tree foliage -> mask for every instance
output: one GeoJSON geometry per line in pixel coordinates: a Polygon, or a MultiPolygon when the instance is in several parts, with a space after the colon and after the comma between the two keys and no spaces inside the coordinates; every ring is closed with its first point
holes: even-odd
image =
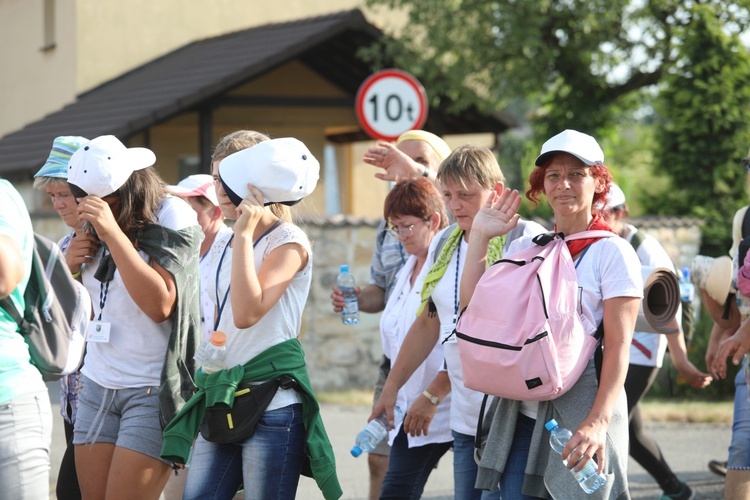
{"type": "Polygon", "coordinates": [[[693,215],[704,219],[702,253],[709,255],[725,255],[731,243],[731,218],[735,211],[745,204],[745,173],[738,160],[744,157],[750,142],[750,128],[747,124],[747,115],[750,107],[750,56],[736,35],[730,35],[723,31],[720,18],[710,5],[698,5],[693,9],[690,25],[680,29],[676,36],[680,40],[678,57],[670,72],[664,77],[663,86],[657,101],[657,115],[655,162],[658,169],[668,173],[671,178],[671,189],[658,199],[651,199],[647,207],[652,213],[672,213],[693,215]]]}
{"type": "Polygon", "coordinates": [[[518,95],[535,104],[533,124],[540,137],[548,137],[574,124],[577,129],[594,134],[613,126],[619,110],[632,108],[639,101],[632,97],[644,88],[657,84],[676,61],[680,40],[678,34],[692,22],[692,8],[702,4],[711,6],[724,30],[740,34],[748,24],[750,0],[728,1],[715,0],[368,0],[368,5],[404,9],[408,15],[408,25],[395,35],[399,42],[369,51],[374,62],[392,59],[427,83],[432,95],[445,95],[457,109],[472,104],[497,110],[518,95]],[[477,92],[465,92],[467,86],[477,92]]]}

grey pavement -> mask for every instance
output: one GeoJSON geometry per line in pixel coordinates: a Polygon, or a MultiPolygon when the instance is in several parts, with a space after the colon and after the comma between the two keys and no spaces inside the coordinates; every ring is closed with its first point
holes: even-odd
{"type": "MultiPolygon", "coordinates": [[[[647,431],[659,444],[668,462],[680,479],[691,485],[697,494],[696,499],[718,500],[723,498],[723,479],[711,473],[706,466],[709,459],[725,459],[732,426],[724,424],[646,423],[647,431]]],[[[366,421],[370,411],[368,407],[343,405],[323,404],[321,408],[323,419],[332,442],[336,458],[338,473],[346,499],[366,499],[368,495],[368,477],[366,457],[354,458],[348,453],[354,438],[366,421]]],[[[452,455],[449,451],[442,459],[428,481],[423,498],[433,500],[447,500],[453,498],[452,455]]],[[[57,401],[59,390],[56,383],[49,384],[54,414],[53,444],[51,455],[52,468],[50,475],[51,490],[50,498],[54,498],[54,488],[64,447],[64,434],[57,401]]],[[[631,458],[628,473],[631,495],[633,499],[658,499],[661,492],[653,479],[631,458]]],[[[304,500],[317,500],[323,498],[312,479],[302,477],[296,498],[304,500]]]]}

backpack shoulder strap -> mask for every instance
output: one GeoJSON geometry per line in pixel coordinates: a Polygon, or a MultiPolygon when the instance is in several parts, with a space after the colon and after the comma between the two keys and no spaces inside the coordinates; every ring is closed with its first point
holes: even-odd
{"type": "Polygon", "coordinates": [[[746,238],[746,237],[750,236],[750,209],[746,209],[745,212],[743,219],[741,228],[741,232],[742,238],[746,238]]]}
{"type": "Polygon", "coordinates": [[[436,260],[438,256],[439,256],[447,240],[450,236],[457,226],[457,223],[454,223],[446,228],[443,232],[440,238],[436,247],[434,255],[436,260]]]}
{"type": "Polygon", "coordinates": [[[640,246],[646,238],[644,234],[639,230],[632,234],[632,236],[630,242],[633,248],[637,251],[640,246]]]}

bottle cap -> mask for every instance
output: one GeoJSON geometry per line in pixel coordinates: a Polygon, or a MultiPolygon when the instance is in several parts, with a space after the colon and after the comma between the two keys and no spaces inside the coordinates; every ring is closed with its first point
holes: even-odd
{"type": "Polygon", "coordinates": [[[348,264],[344,264],[340,266],[340,272],[343,273],[347,273],[349,272],[349,268],[348,264]]]}
{"type": "Polygon", "coordinates": [[[215,345],[216,346],[224,346],[226,342],[226,335],[224,332],[220,331],[214,331],[211,335],[210,340],[211,344],[215,345]]]}
{"type": "Polygon", "coordinates": [[[362,453],[363,450],[358,446],[356,445],[351,448],[350,452],[353,457],[359,457],[362,453]]]}
{"type": "Polygon", "coordinates": [[[558,424],[556,420],[554,419],[552,419],[545,424],[545,428],[549,431],[551,431],[557,427],[558,427],[558,424]]]}

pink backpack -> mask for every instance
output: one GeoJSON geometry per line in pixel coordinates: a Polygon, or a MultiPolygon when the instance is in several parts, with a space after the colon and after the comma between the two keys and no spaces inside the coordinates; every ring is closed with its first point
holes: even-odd
{"type": "MultiPolygon", "coordinates": [[[[546,233],[535,237],[533,247],[518,252],[493,264],[479,280],[470,301],[457,322],[456,333],[465,387],[487,394],[515,400],[528,401],[551,400],[567,392],[578,380],[601,339],[601,327],[597,332],[585,331],[579,315],[580,305],[576,268],[567,246],[560,233],[546,233]]],[[[617,236],[610,231],[585,231],[571,236],[566,240],[611,237],[617,236]]],[[[585,256],[588,246],[579,259],[585,256]]]]}

